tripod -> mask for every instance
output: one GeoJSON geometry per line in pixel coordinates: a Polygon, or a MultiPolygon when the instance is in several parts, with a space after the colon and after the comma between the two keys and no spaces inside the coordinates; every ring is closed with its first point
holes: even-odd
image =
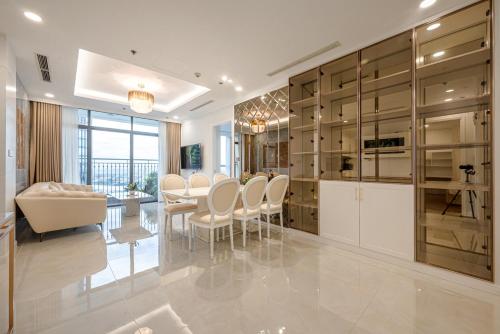
{"type": "MultiPolygon", "coordinates": [[[[472,218],[476,218],[475,214],[473,201],[473,197],[477,199],[477,195],[475,191],[476,190],[467,190],[468,195],[469,199],[470,209],[471,207],[472,218]]],[[[445,215],[448,210],[453,203],[461,192],[461,190],[458,190],[451,200],[447,204],[441,215],[445,215]]],[[[469,180],[470,175],[474,175],[475,171],[472,169],[467,169],[465,170],[466,176],[466,183],[470,183],[470,178],[469,180]]]]}

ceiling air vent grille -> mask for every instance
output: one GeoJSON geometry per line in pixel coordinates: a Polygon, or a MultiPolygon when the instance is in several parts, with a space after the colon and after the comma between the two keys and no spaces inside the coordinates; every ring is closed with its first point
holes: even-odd
{"type": "Polygon", "coordinates": [[[195,111],[204,107],[214,102],[214,100],[211,100],[207,101],[189,110],[191,111],[195,111]]]}
{"type": "Polygon", "coordinates": [[[38,54],[36,54],[39,66],[40,72],[41,72],[42,80],[47,82],[51,82],[51,77],[48,62],[48,60],[46,56],[38,54]]]}

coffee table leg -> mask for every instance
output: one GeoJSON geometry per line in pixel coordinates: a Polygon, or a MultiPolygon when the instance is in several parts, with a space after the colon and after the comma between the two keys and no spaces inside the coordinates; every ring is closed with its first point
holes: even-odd
{"type": "Polygon", "coordinates": [[[128,217],[135,216],[139,215],[140,209],[140,202],[139,198],[135,198],[133,199],[129,199],[125,201],[125,210],[124,215],[128,217]]]}

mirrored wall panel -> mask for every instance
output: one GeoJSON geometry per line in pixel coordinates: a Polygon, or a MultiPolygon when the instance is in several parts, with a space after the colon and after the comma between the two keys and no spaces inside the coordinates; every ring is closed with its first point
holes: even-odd
{"type": "Polygon", "coordinates": [[[319,102],[319,69],[315,69],[289,79],[289,95],[290,99],[289,112],[290,152],[289,223],[293,228],[316,234],[318,233],[318,182],[319,178],[318,159],[319,155],[318,134],[319,102]]]}
{"type": "Polygon", "coordinates": [[[490,36],[491,26],[490,1],[484,1],[416,29],[417,101],[416,115],[417,161],[417,260],[489,280],[493,280],[492,267],[492,159],[491,61],[490,36]]]}
{"type": "MultiPolygon", "coordinates": [[[[267,175],[269,179],[280,174],[288,174],[289,149],[288,144],[288,87],[283,87],[234,106],[234,175],[243,183],[256,175],[267,175]]],[[[287,226],[286,208],[285,211],[284,224],[287,226]]],[[[276,221],[272,222],[279,224],[279,217],[274,217],[276,221]]]]}

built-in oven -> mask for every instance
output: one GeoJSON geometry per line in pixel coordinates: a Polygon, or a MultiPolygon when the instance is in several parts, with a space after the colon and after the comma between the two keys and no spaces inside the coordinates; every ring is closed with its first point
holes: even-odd
{"type": "Polygon", "coordinates": [[[0,333],[3,334],[11,333],[13,326],[13,304],[14,256],[14,225],[11,221],[13,216],[9,215],[2,215],[0,218],[0,333]]]}

